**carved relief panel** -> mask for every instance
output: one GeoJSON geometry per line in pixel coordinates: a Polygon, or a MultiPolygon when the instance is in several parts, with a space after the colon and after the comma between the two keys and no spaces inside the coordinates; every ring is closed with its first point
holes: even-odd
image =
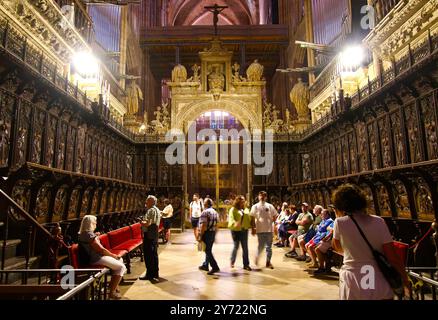
{"type": "Polygon", "coordinates": [[[76,167],[75,169],[77,173],[83,173],[85,172],[86,162],[85,156],[86,144],[85,146],[86,138],[86,125],[84,124],[80,124],[82,125],[78,126],[77,133],[77,142],[76,163],[76,167]]]}
{"type": "Polygon", "coordinates": [[[11,139],[10,141],[11,133],[12,115],[15,101],[12,96],[8,93],[0,89],[0,168],[7,167],[9,159],[9,152],[11,145],[11,139]]]}
{"type": "Polygon", "coordinates": [[[404,107],[405,120],[409,145],[409,149],[410,158],[412,163],[422,161],[421,153],[419,125],[417,117],[416,112],[415,104],[410,104],[404,107]]]}
{"type": "Polygon", "coordinates": [[[52,217],[51,222],[56,222],[62,220],[66,205],[67,199],[67,195],[68,185],[67,187],[66,185],[59,188],[56,194],[55,199],[52,217]]]}
{"type": "Polygon", "coordinates": [[[379,207],[380,211],[380,215],[384,217],[386,216],[388,217],[392,216],[391,208],[390,205],[390,201],[388,192],[386,188],[383,184],[379,183],[376,183],[376,191],[378,198],[379,207]]]}
{"type": "Polygon", "coordinates": [[[379,168],[378,159],[378,154],[377,135],[375,129],[374,122],[372,122],[367,125],[367,129],[368,133],[370,150],[371,164],[371,168],[373,169],[377,169],[379,168]]]}
{"type": "Polygon", "coordinates": [[[288,175],[287,168],[288,159],[287,154],[280,154],[278,157],[278,184],[281,185],[288,185],[287,179],[288,175]]]}
{"type": "Polygon", "coordinates": [[[52,185],[49,183],[44,183],[38,191],[36,201],[35,211],[34,215],[37,220],[41,223],[43,223],[47,222],[48,218],[49,205],[51,198],[51,193],[52,185]]]}
{"type": "Polygon", "coordinates": [[[33,129],[33,136],[31,146],[31,162],[37,163],[41,163],[42,152],[43,134],[45,125],[46,113],[36,107],[33,129]]]}
{"type": "Polygon", "coordinates": [[[371,188],[366,184],[364,184],[360,185],[366,196],[368,204],[367,209],[367,213],[371,215],[375,215],[376,213],[375,206],[374,208],[374,203],[373,194],[371,188]]]}
{"type": "Polygon", "coordinates": [[[110,193],[109,189],[105,189],[102,195],[100,208],[99,210],[100,214],[106,213],[107,211],[107,201],[110,193]]]}
{"type": "Polygon", "coordinates": [[[382,164],[384,168],[389,167],[392,165],[391,153],[391,146],[387,122],[387,118],[383,117],[378,120],[378,127],[381,145],[381,154],[382,164]]]}
{"type": "Polygon", "coordinates": [[[308,154],[303,154],[302,157],[302,170],[303,182],[307,182],[311,180],[311,176],[310,161],[310,155],[308,154]]]}
{"type": "Polygon", "coordinates": [[[53,167],[54,158],[55,152],[54,152],[56,136],[57,120],[53,115],[49,115],[48,126],[47,124],[46,130],[47,134],[45,152],[45,165],[49,167],[53,167]]]}
{"type": "Polygon", "coordinates": [[[426,143],[427,151],[427,159],[429,160],[438,159],[438,150],[437,127],[437,120],[436,113],[437,111],[436,106],[434,106],[433,94],[430,94],[420,100],[421,116],[424,127],[426,143]]]}
{"type": "Polygon", "coordinates": [[[425,181],[421,178],[417,178],[414,184],[414,194],[415,202],[419,220],[432,221],[435,219],[434,211],[431,193],[429,188],[425,181]]]}
{"type": "Polygon", "coordinates": [[[364,122],[360,121],[356,123],[356,132],[358,147],[358,155],[359,167],[360,171],[363,171],[368,170],[368,160],[367,141],[367,137],[366,126],[364,122]]]}
{"type": "Polygon", "coordinates": [[[78,186],[74,188],[71,194],[70,199],[68,211],[68,219],[75,219],[77,216],[77,211],[79,203],[79,198],[82,188],[81,186],[78,186]]]}
{"type": "Polygon", "coordinates": [[[409,202],[407,193],[406,188],[402,181],[398,180],[397,180],[393,182],[393,187],[394,191],[395,203],[397,211],[397,216],[401,218],[412,218],[410,210],[409,202]]]}
{"type": "Polygon", "coordinates": [[[68,127],[67,123],[66,123],[62,121],[59,134],[60,134],[59,138],[59,142],[57,148],[57,152],[56,156],[57,158],[56,163],[56,167],[59,169],[64,169],[65,160],[66,146],[66,142],[68,127]]]}
{"type": "Polygon", "coordinates": [[[94,214],[98,214],[98,207],[99,195],[102,189],[103,188],[99,188],[95,190],[93,195],[91,209],[90,213],[96,215],[94,214]]]}
{"type": "Polygon", "coordinates": [[[67,138],[66,152],[65,161],[65,169],[69,171],[73,171],[74,150],[75,146],[77,133],[77,129],[71,126],[68,127],[67,138]]]}
{"type": "MultiPolygon", "coordinates": [[[[18,203],[24,210],[29,211],[30,200],[31,196],[31,192],[30,187],[31,181],[22,180],[18,180],[15,184],[12,190],[11,195],[12,199],[18,203]]],[[[14,208],[10,207],[8,209],[10,215],[16,220],[24,220],[20,214],[16,212],[14,208]]]]}
{"type": "Polygon", "coordinates": [[[356,140],[354,134],[352,132],[348,134],[348,144],[349,148],[348,149],[350,153],[350,164],[351,162],[350,169],[352,174],[356,173],[357,172],[356,149],[356,140]]]}
{"type": "Polygon", "coordinates": [[[92,187],[88,187],[85,191],[82,198],[81,208],[80,213],[80,217],[82,217],[87,214],[88,214],[89,210],[89,206],[91,199],[93,189],[92,187]]]}
{"type": "Polygon", "coordinates": [[[401,165],[406,163],[405,154],[405,145],[402,131],[401,124],[400,113],[397,111],[390,114],[391,130],[393,136],[394,146],[394,151],[396,163],[396,165],[401,165]]]}
{"type": "Polygon", "coordinates": [[[28,138],[29,132],[31,125],[30,120],[32,105],[28,102],[23,99],[19,109],[19,118],[17,134],[15,140],[14,163],[13,167],[18,168],[26,162],[28,138]]]}

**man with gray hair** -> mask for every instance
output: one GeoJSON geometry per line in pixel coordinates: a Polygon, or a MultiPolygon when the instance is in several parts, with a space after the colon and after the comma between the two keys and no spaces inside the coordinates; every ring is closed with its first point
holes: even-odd
{"type": "Polygon", "coordinates": [[[159,282],[159,272],[158,249],[158,236],[159,238],[158,230],[160,222],[160,210],[156,207],[157,199],[154,195],[148,195],[146,202],[146,208],[148,209],[141,223],[143,234],[143,249],[144,259],[146,267],[146,272],[145,276],[139,278],[142,280],[149,280],[152,282],[159,282]]]}

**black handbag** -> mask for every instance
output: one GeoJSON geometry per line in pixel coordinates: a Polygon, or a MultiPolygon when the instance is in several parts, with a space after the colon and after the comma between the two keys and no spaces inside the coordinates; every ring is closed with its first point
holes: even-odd
{"type": "Polygon", "coordinates": [[[390,263],[384,254],[374,249],[366,237],[356,221],[351,214],[347,216],[349,216],[355,224],[359,231],[361,235],[371,250],[374,258],[375,259],[380,270],[391,287],[396,295],[400,296],[403,295],[403,286],[402,279],[400,274],[390,263]]]}

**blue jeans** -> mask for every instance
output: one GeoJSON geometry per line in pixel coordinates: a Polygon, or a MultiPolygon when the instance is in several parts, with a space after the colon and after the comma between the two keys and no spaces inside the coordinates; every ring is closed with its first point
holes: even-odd
{"type": "Polygon", "coordinates": [[[271,232],[265,232],[263,233],[257,233],[258,241],[258,251],[257,256],[260,256],[261,252],[262,252],[264,247],[266,248],[267,260],[268,264],[270,262],[272,255],[272,251],[273,233],[271,232]]]}
{"type": "Polygon", "coordinates": [[[231,263],[234,264],[236,260],[237,254],[237,252],[239,248],[239,244],[241,244],[243,253],[242,251],[243,263],[244,267],[249,266],[250,262],[249,263],[248,244],[248,230],[243,230],[241,231],[231,231],[233,241],[234,245],[233,250],[231,256],[231,263]]]}
{"type": "Polygon", "coordinates": [[[212,249],[215,239],[215,231],[206,231],[203,236],[202,241],[204,241],[206,245],[205,253],[206,255],[205,261],[202,265],[208,268],[210,264],[210,266],[214,269],[219,269],[218,265],[212,253],[212,249]]]}

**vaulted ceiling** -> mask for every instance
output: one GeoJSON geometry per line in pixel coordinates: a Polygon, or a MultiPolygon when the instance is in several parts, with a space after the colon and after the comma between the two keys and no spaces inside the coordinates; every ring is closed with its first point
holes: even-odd
{"type": "Polygon", "coordinates": [[[215,4],[222,6],[229,6],[219,15],[219,25],[253,25],[269,23],[270,9],[269,0],[185,0],[163,0],[166,13],[166,26],[211,25],[214,16],[203,7],[208,6],[212,6],[215,4]]]}

